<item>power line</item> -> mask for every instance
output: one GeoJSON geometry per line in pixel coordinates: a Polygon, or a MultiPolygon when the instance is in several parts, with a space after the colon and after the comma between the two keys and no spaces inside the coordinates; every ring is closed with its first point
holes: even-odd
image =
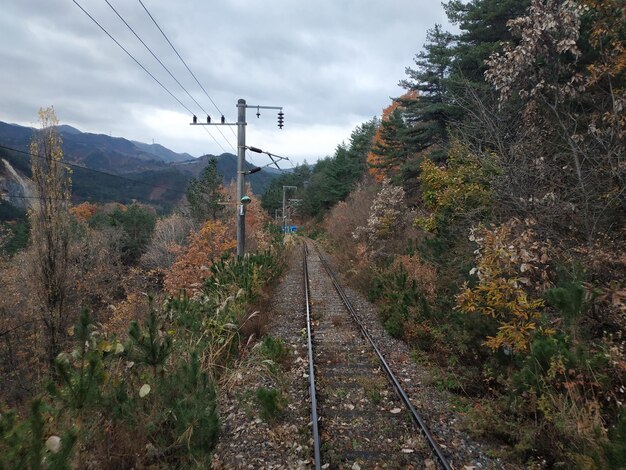
{"type": "Polygon", "coordinates": [[[190,113],[193,114],[193,112],[183,103],[166,87],[134,57],[131,53],[118,42],[103,26],[80,5],[76,0],[71,0],[112,40],[139,66],[171,96],[184,108],[190,113]]]}
{"type": "MultiPolygon", "coordinates": [[[[194,114],[191,110],[164,85],[149,71],[123,46],[90,14],[75,0],[71,0],[99,27],[99,28],[139,66],[158,84],[173,98],[185,109],[192,115],[194,114]]],[[[209,133],[221,149],[226,152],[222,145],[209,133]]]]}
{"type": "MultiPolygon", "coordinates": [[[[219,113],[223,116],[224,114],[210,96],[206,90],[202,85],[196,76],[189,67],[185,61],[159,25],[155,19],[145,6],[142,0],[138,0],[141,5],[163,36],[192,76],[210,101],[219,113]]],[[[236,138],[234,130],[230,128],[231,131],[236,138]]]]}
{"type": "MultiPolygon", "coordinates": [[[[67,167],[79,169],[120,179],[137,184],[159,189],[164,189],[178,194],[185,195],[186,193],[167,186],[156,185],[137,180],[120,175],[115,174],[102,171],[67,162],[59,161],[58,163],[67,167]]],[[[0,148],[33,157],[42,159],[46,159],[46,157],[10,147],[2,145],[0,145],[0,148]]]]}
{"type": "MultiPolygon", "coordinates": [[[[174,75],[169,69],[157,56],[122,16],[113,6],[108,0],[104,0],[118,17],[141,43],[170,76],[201,110],[207,115],[209,114],[203,107],[190,93],[174,75]]],[[[218,127],[218,130],[222,136],[234,150],[232,143],[225,137],[218,127]]],[[[212,134],[207,129],[207,133],[215,140],[212,134]]],[[[221,145],[219,146],[225,151],[221,145]]]]}

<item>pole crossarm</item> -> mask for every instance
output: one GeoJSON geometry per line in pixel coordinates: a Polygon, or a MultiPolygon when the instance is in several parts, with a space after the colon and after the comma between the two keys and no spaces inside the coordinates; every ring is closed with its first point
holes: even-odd
{"type": "MultiPolygon", "coordinates": [[[[195,126],[236,126],[242,124],[237,122],[235,123],[215,123],[195,122],[197,123],[191,122],[190,125],[195,126]]],[[[245,121],[242,125],[246,125],[245,121]]]]}
{"type": "Polygon", "coordinates": [[[284,107],[270,106],[266,106],[248,105],[246,103],[245,107],[247,108],[262,109],[273,109],[282,110],[283,108],[284,107]]]}

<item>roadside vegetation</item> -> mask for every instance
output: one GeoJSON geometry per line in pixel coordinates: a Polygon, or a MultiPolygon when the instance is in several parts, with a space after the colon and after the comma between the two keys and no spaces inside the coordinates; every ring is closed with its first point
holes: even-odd
{"type": "MultiPolygon", "coordinates": [[[[248,245],[254,251],[239,260],[234,254],[234,211],[220,206],[206,208],[205,199],[227,198],[234,188],[223,188],[213,165],[189,186],[189,205],[163,217],[144,204],[70,204],[71,177],[63,163],[56,118],[51,108],[40,111],[41,129],[33,140],[32,153],[43,157],[31,162],[38,203],[28,212],[28,240],[19,247],[5,250],[0,263],[0,277],[3,288],[0,305],[0,468],[128,468],[148,465],[156,468],[207,467],[219,435],[218,395],[222,380],[244,351],[260,337],[266,288],[282,271],[278,245],[257,199],[249,207],[248,245]]],[[[16,236],[6,228],[0,234],[4,249],[16,236]]]]}
{"type": "Polygon", "coordinates": [[[449,19],[460,28],[456,35],[435,26],[400,85],[404,90],[377,119],[360,126],[335,154],[311,170],[307,166],[275,182],[262,201],[267,210],[278,209],[278,191],[282,184],[299,186],[294,197],[303,199],[301,211],[323,225],[311,224],[307,232],[332,246],[345,275],[380,306],[380,319],[389,333],[413,346],[415,359],[434,367],[438,385],[457,394],[469,432],[504,444],[510,456],[531,467],[578,468],[623,468],[626,458],[626,342],[626,218],[625,180],[626,31],[623,4],[613,0],[557,0],[507,1],[475,0],[469,2],[451,1],[443,4],[449,19]]]}

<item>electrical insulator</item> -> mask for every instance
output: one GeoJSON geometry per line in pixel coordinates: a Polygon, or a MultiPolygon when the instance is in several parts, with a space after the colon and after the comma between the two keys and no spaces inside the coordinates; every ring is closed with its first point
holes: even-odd
{"type": "Polygon", "coordinates": [[[210,124],[211,123],[211,119],[210,115],[207,115],[207,124],[210,124]]]}
{"type": "Polygon", "coordinates": [[[257,113],[256,114],[257,118],[260,118],[260,108],[258,105],[257,109],[257,113]]]}
{"type": "Polygon", "coordinates": [[[193,123],[196,124],[197,122],[197,117],[195,114],[193,117],[193,123]]]}
{"type": "Polygon", "coordinates": [[[282,129],[284,124],[283,125],[284,119],[284,114],[281,109],[278,114],[278,126],[281,130],[282,129]]]}
{"type": "Polygon", "coordinates": [[[225,118],[223,114],[221,117],[221,123],[224,124],[225,122],[225,118]]]}

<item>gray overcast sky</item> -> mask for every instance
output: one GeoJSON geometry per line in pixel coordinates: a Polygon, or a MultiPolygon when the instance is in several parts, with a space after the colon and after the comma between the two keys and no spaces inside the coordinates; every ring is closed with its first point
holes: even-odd
{"type": "MultiPolygon", "coordinates": [[[[333,153],[336,146],[348,138],[353,127],[380,113],[390,99],[403,91],[396,85],[425,41],[426,31],[438,22],[449,28],[440,2],[427,0],[263,0],[180,1],[142,0],[229,121],[236,121],[236,101],[242,97],[250,104],[284,106],[286,128],[278,131],[275,111],[265,111],[258,120],[253,110],[248,110],[247,143],[300,162],[305,158],[310,162],[333,153]]],[[[2,0],[0,19],[0,120],[25,125],[36,125],[38,107],[53,105],[62,124],[70,124],[86,132],[105,133],[150,143],[154,141],[179,152],[188,152],[195,156],[223,151],[202,128],[189,126],[192,117],[105,35],[71,0],[2,0]]],[[[108,0],[214,119],[219,115],[155,27],[137,0],[108,0]]],[[[76,0],[203,121],[203,113],[155,61],[103,0],[76,0]]],[[[211,126],[211,132],[228,152],[237,141],[228,128],[222,128],[228,142],[211,126]]]]}

